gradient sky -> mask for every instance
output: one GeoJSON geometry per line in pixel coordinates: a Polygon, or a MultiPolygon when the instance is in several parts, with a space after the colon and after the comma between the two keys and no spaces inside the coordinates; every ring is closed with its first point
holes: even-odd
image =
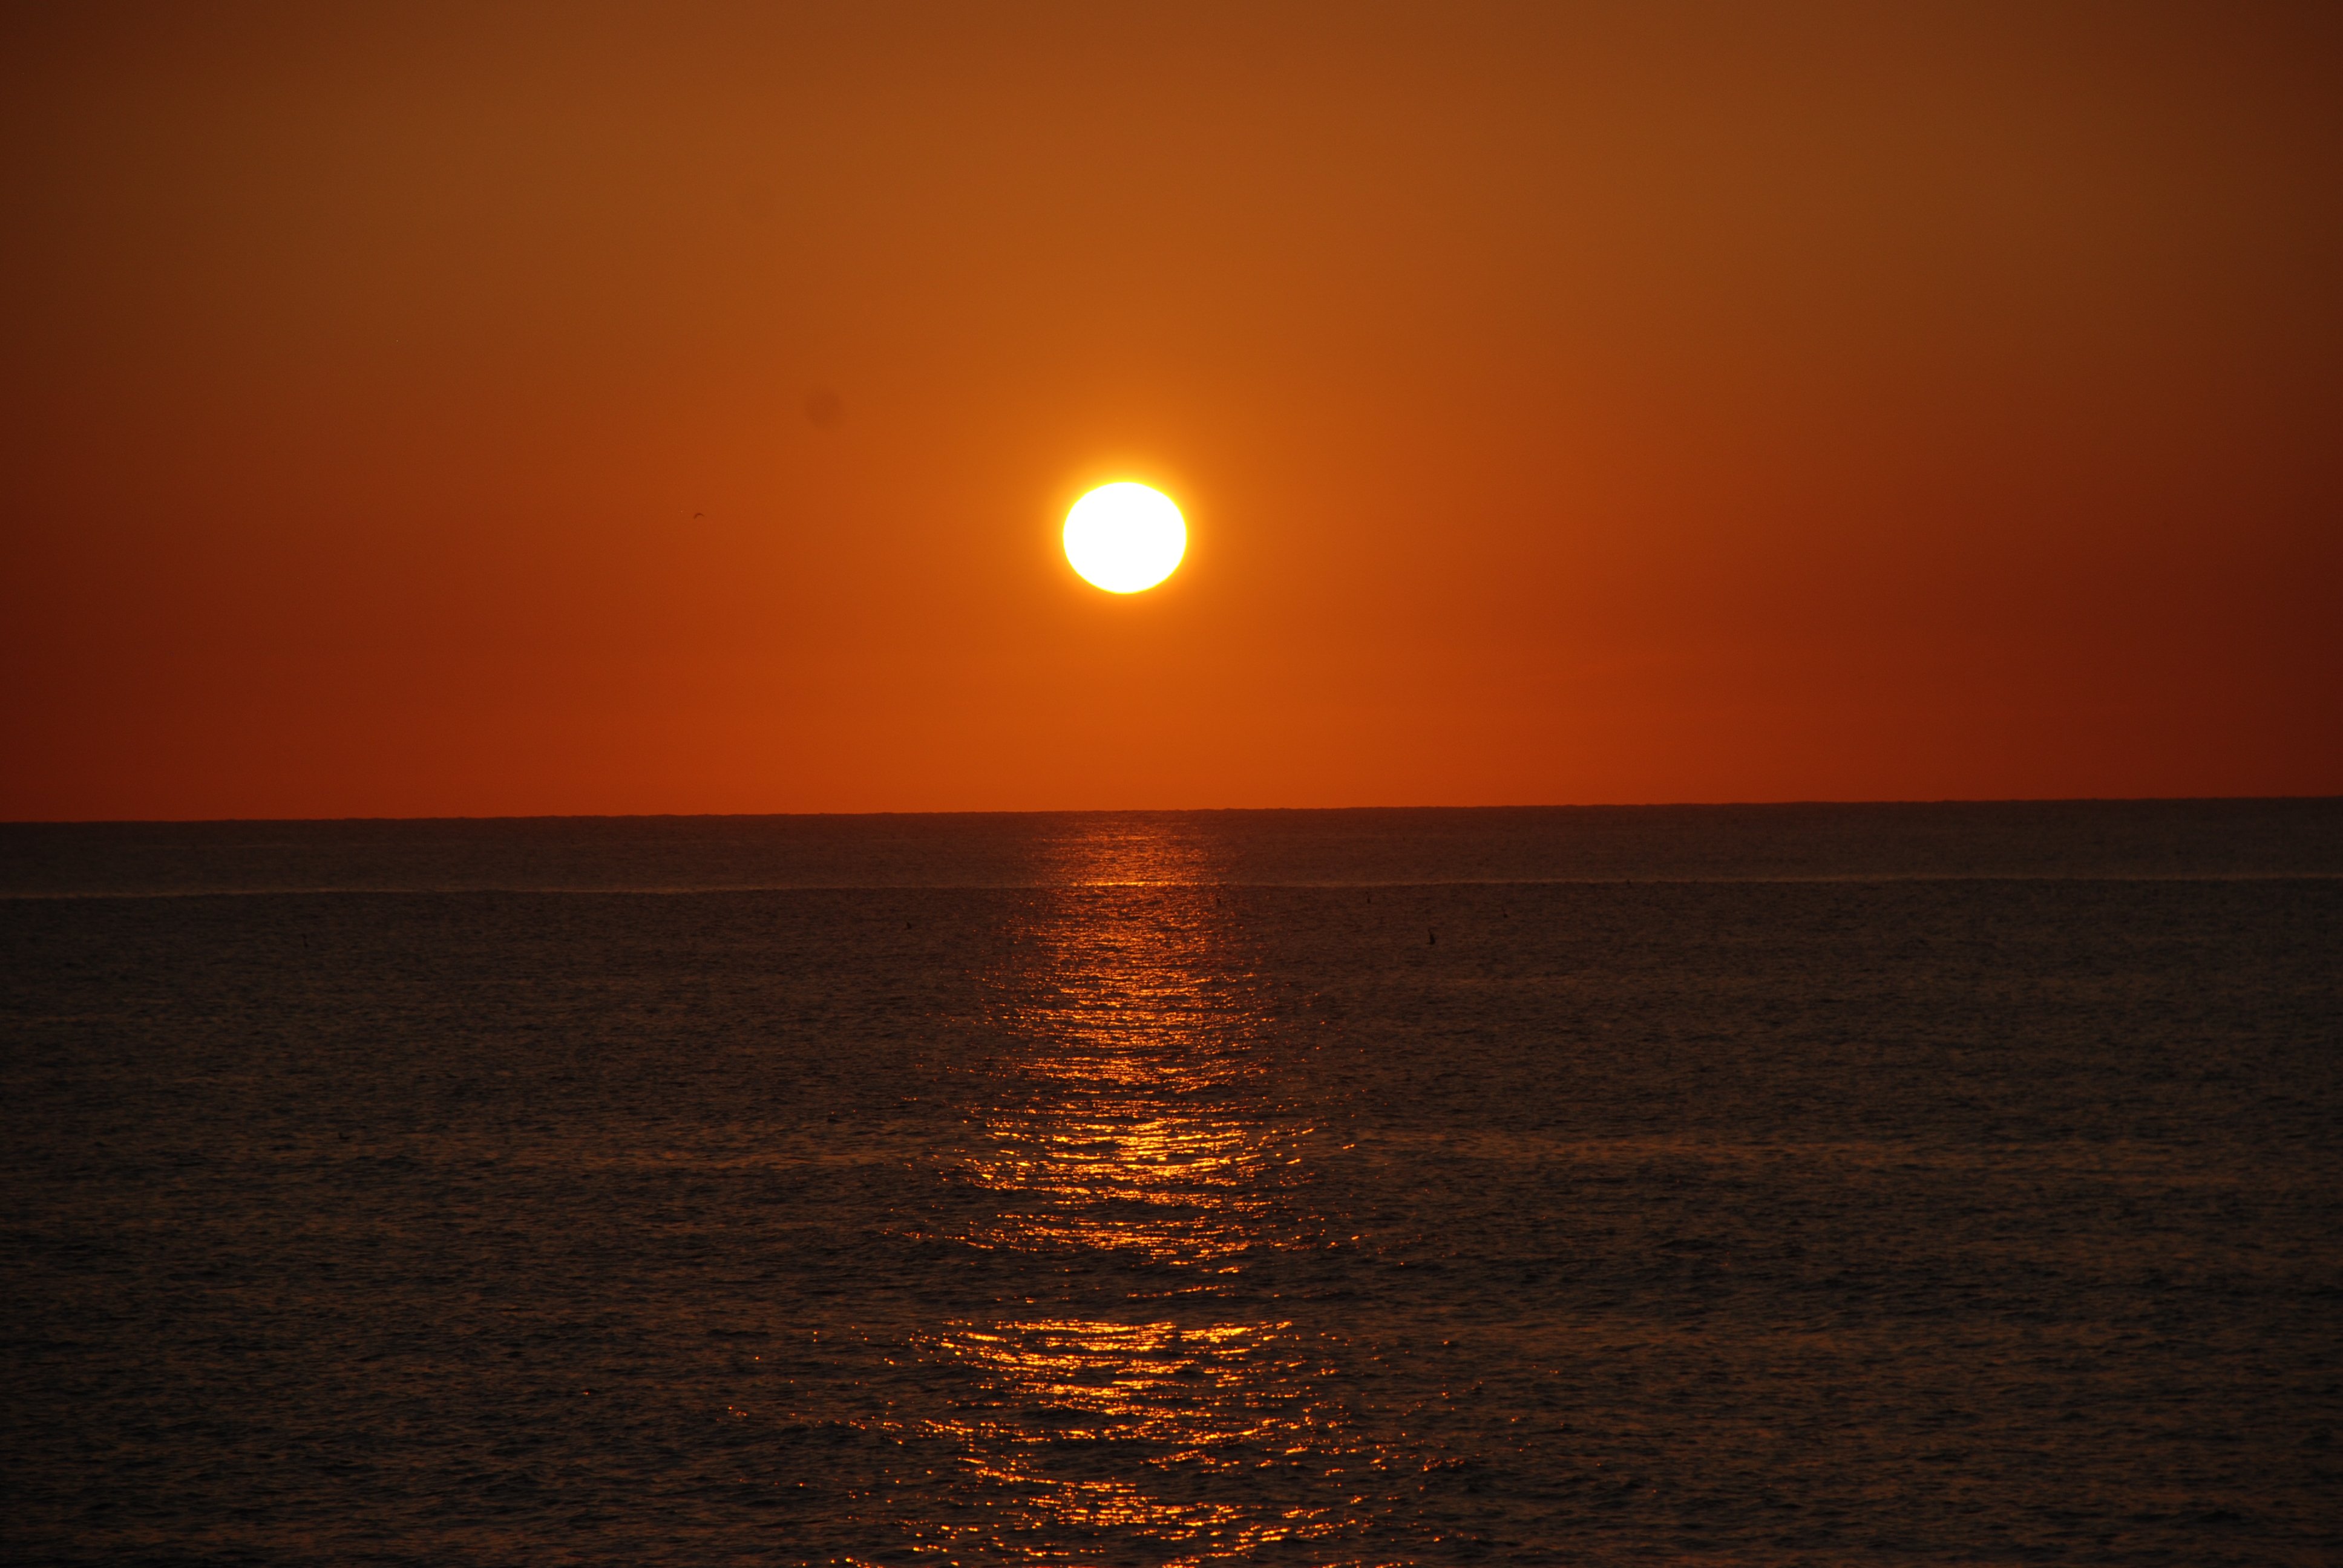
{"type": "Polygon", "coordinates": [[[592,5],[11,7],[1,21],[0,818],[262,817],[2339,793],[2343,774],[2343,7],[2097,5],[592,5]],[[1056,530],[1083,488],[1121,477],[1158,484],[1189,514],[1189,559],[1161,589],[1115,599],[1072,576],[1056,530]]]}

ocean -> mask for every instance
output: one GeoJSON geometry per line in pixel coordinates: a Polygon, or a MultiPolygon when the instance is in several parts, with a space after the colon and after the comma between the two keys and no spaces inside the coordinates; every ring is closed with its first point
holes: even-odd
{"type": "Polygon", "coordinates": [[[2343,1541],[2343,800],[0,827],[0,1162],[7,1204],[0,1556],[60,1563],[2336,1563],[2343,1541]]]}

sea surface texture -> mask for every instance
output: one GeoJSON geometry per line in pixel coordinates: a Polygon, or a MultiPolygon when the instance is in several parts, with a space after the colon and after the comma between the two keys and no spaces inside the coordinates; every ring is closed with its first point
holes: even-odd
{"type": "Polygon", "coordinates": [[[2343,802],[2283,802],[0,828],[0,1161],[6,1195],[0,1558],[85,1563],[2337,1563],[2343,1535],[2343,802]]]}

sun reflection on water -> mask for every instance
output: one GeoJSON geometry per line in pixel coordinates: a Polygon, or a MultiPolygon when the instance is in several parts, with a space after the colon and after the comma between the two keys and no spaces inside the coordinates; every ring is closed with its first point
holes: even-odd
{"type": "Polygon", "coordinates": [[[956,1175],[989,1198],[960,1240],[1000,1255],[1051,1292],[1004,1302],[997,1316],[941,1325],[922,1345],[946,1392],[922,1422],[965,1466],[967,1520],[932,1545],[1035,1561],[1088,1561],[1110,1544],[1173,1563],[1248,1555],[1273,1543],[1323,1539],[1343,1530],[1342,1479],[1383,1467],[1353,1441],[1324,1346],[1278,1313],[1262,1271],[1327,1243],[1308,1201],[1310,1125],[1286,1083],[1269,1009],[1249,975],[1242,942],[1198,859],[1175,840],[1121,829],[1070,843],[1061,886],[1011,949],[1021,957],[999,977],[1001,1049],[979,1124],[956,1175]]]}

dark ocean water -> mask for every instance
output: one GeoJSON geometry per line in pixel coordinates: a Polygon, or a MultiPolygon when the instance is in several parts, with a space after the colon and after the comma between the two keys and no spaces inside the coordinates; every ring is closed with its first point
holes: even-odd
{"type": "Polygon", "coordinates": [[[3,1549],[9,1561],[202,1563],[2336,1563],[2343,1543],[2343,802],[0,828],[0,1157],[6,1202],[3,1549]]]}

